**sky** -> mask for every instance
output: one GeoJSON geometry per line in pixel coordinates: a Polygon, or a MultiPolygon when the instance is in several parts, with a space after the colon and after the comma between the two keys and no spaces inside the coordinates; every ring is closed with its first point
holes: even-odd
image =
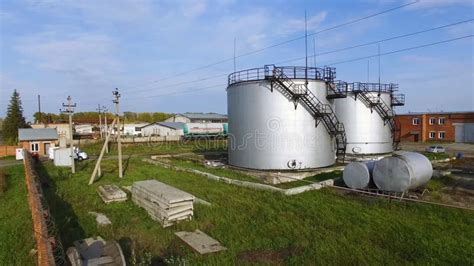
{"type": "MultiPolygon", "coordinates": [[[[209,0],[90,0],[2,0],[0,6],[0,118],[5,115],[9,99],[15,88],[20,92],[26,117],[31,120],[34,112],[38,110],[37,95],[41,95],[41,111],[57,113],[69,95],[77,105],[76,111],[94,111],[99,104],[113,110],[112,91],[117,87],[121,93],[121,111],[182,113],[187,112],[227,112],[226,88],[228,75],[234,71],[234,39],[237,70],[260,67],[266,64],[276,64],[297,58],[304,58],[283,64],[305,66],[305,38],[280,45],[273,46],[305,35],[305,11],[307,15],[308,54],[324,54],[316,57],[316,66],[336,66],[337,79],[347,81],[378,82],[378,63],[380,59],[380,82],[399,84],[399,93],[406,94],[406,106],[396,108],[399,113],[419,111],[474,111],[474,21],[464,22],[474,18],[474,0],[421,0],[413,4],[376,16],[369,16],[410,2],[414,0],[333,0],[303,1],[269,0],[265,1],[209,0]],[[380,42],[380,58],[377,41],[397,36],[455,23],[463,23],[403,38],[380,42]],[[374,44],[328,54],[323,53],[365,43],[374,44]],[[444,43],[392,53],[394,51],[450,40],[444,43]],[[368,18],[330,30],[325,30],[364,17],[368,18]]],[[[308,64],[314,66],[314,58],[310,56],[308,64]]]]}

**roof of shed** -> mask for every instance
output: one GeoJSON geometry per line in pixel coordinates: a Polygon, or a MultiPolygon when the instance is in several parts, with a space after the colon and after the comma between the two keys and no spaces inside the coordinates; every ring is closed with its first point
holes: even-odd
{"type": "Polygon", "coordinates": [[[36,128],[38,129],[30,128],[21,128],[19,129],[18,130],[19,140],[22,141],[43,140],[56,140],[58,139],[58,135],[56,129],[52,128],[36,128]]]}
{"type": "Polygon", "coordinates": [[[150,126],[157,125],[173,129],[177,130],[184,129],[185,125],[185,123],[181,122],[154,122],[141,127],[142,128],[144,128],[150,126]]]}
{"type": "Polygon", "coordinates": [[[180,129],[184,129],[185,125],[185,123],[181,122],[158,122],[156,123],[162,126],[178,130],[180,129]]]}
{"type": "Polygon", "coordinates": [[[227,119],[227,115],[225,115],[214,113],[182,113],[184,114],[179,114],[181,115],[188,118],[193,119],[205,119],[214,120],[227,119]]]}

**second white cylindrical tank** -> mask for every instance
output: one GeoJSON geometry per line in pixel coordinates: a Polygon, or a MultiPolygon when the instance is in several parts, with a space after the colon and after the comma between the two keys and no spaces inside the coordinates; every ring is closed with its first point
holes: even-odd
{"type": "Polygon", "coordinates": [[[432,164],[427,157],[419,153],[413,152],[398,152],[393,156],[384,158],[376,162],[373,171],[373,178],[374,182],[378,188],[385,191],[400,192],[404,192],[421,186],[427,183],[431,179],[433,172],[432,164]]]}
{"type": "MultiPolygon", "coordinates": [[[[380,154],[389,153],[393,151],[392,145],[393,141],[391,129],[388,123],[384,122],[380,114],[373,108],[368,107],[361,99],[359,94],[357,97],[355,92],[348,92],[346,98],[339,98],[334,100],[335,112],[340,122],[344,124],[347,139],[346,154],[380,154]]],[[[391,100],[391,94],[383,91],[380,95],[380,99],[390,106],[391,100]]],[[[366,95],[373,98],[377,97],[378,92],[370,92],[366,95]]]]}

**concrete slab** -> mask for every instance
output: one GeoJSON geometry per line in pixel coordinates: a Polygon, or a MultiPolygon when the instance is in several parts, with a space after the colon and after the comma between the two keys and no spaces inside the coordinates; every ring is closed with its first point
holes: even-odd
{"type": "Polygon", "coordinates": [[[96,238],[90,238],[74,241],[74,247],[68,248],[66,254],[69,261],[70,265],[75,266],[92,265],[125,266],[126,264],[121,248],[116,241],[106,241],[99,236],[96,238]]]}
{"type": "Polygon", "coordinates": [[[106,204],[113,202],[117,202],[126,201],[127,199],[127,194],[117,186],[115,185],[105,185],[103,186],[99,186],[97,190],[97,191],[99,195],[106,204]]]}
{"type": "Polygon", "coordinates": [[[228,249],[223,246],[216,240],[212,238],[203,232],[197,229],[193,232],[186,232],[184,231],[175,233],[179,238],[200,254],[204,254],[217,252],[222,251],[228,249]]]}
{"type": "Polygon", "coordinates": [[[88,213],[96,217],[97,224],[101,226],[108,225],[112,224],[112,223],[108,217],[104,214],[95,212],[92,212],[92,211],[88,213]]]}
{"type": "Polygon", "coordinates": [[[146,210],[153,220],[159,221],[163,227],[166,227],[183,220],[191,220],[193,216],[193,205],[195,197],[192,195],[183,191],[155,180],[143,181],[135,182],[132,187],[132,201],[139,206],[146,210]]]}
{"type": "Polygon", "coordinates": [[[135,187],[152,194],[156,197],[161,199],[164,203],[171,204],[178,202],[190,200],[192,201],[194,200],[194,196],[188,193],[168,185],[163,183],[156,180],[148,180],[144,181],[138,181],[133,184],[132,191],[135,187]]]}
{"type": "Polygon", "coordinates": [[[199,198],[195,198],[195,203],[202,204],[207,206],[211,206],[212,205],[211,203],[199,198]]]}

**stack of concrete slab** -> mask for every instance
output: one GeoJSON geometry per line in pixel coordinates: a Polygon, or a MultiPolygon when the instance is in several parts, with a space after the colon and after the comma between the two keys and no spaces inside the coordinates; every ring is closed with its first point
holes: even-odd
{"type": "Polygon", "coordinates": [[[155,180],[147,180],[133,183],[132,190],[132,200],[139,206],[145,209],[153,219],[160,222],[163,227],[166,227],[183,220],[191,220],[193,215],[193,204],[195,197],[188,193],[168,185],[155,180]]]}
{"type": "Polygon", "coordinates": [[[99,186],[97,190],[99,195],[105,203],[118,202],[127,200],[127,194],[117,186],[115,185],[106,185],[102,186],[99,186]]]}

